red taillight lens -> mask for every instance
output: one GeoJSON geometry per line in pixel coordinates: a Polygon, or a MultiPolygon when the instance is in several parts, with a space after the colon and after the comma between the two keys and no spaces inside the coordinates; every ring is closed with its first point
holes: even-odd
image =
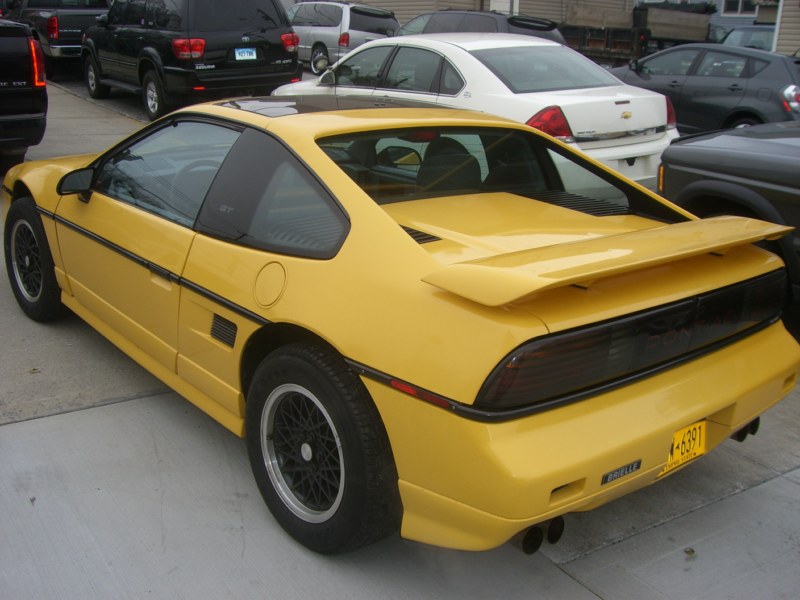
{"type": "Polygon", "coordinates": [[[46,86],[44,63],[44,54],[38,41],[29,38],[29,48],[32,60],[32,79],[34,87],[42,87],[46,86]]]}
{"type": "Polygon", "coordinates": [[[281,35],[281,40],[284,47],[288,52],[296,52],[298,48],[299,42],[299,38],[296,33],[292,32],[293,33],[285,33],[281,35]]]}
{"type": "Polygon", "coordinates": [[[560,107],[556,106],[551,106],[542,110],[528,120],[527,124],[548,134],[555,137],[561,141],[569,143],[574,142],[574,137],[570,127],[564,114],[560,107]]]}
{"type": "Polygon", "coordinates": [[[800,112],[800,87],[794,84],[786,87],[782,92],[784,107],[787,112],[800,112]]]}
{"type": "Polygon", "coordinates": [[[345,32],[340,35],[338,42],[338,46],[341,47],[345,48],[349,47],[350,39],[349,33],[345,32]]]}
{"type": "Polygon", "coordinates": [[[46,24],[46,36],[48,39],[55,40],[59,39],[59,35],[58,16],[52,16],[47,19],[46,24]]]}
{"type": "Polygon", "coordinates": [[[675,112],[674,107],[669,97],[665,97],[666,102],[667,118],[667,129],[675,129],[677,125],[675,112]]]}
{"type": "Polygon", "coordinates": [[[199,38],[176,38],[171,41],[172,50],[174,55],[180,60],[195,60],[203,58],[206,43],[205,39],[199,38]]]}

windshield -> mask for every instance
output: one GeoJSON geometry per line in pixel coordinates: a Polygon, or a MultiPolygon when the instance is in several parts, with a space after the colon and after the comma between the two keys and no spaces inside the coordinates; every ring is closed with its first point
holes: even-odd
{"type": "Polygon", "coordinates": [[[471,53],[499,78],[514,93],[526,93],[591,88],[621,85],[620,81],[601,67],[568,48],[560,47],[525,46],[496,48],[472,51],[471,53]]]}

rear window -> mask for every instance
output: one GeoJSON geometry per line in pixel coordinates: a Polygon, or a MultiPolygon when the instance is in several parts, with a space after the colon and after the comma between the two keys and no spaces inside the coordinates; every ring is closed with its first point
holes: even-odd
{"type": "Polygon", "coordinates": [[[514,93],[527,93],[601,87],[620,85],[619,81],[604,69],[570,49],[562,47],[542,47],[527,46],[512,48],[494,48],[470,52],[491,71],[514,93]]]}
{"type": "Polygon", "coordinates": [[[270,29],[287,25],[283,9],[278,7],[272,0],[238,0],[234,2],[221,2],[217,0],[196,0],[193,4],[195,14],[194,19],[195,29],[199,31],[227,31],[240,30],[244,31],[270,29]]]}
{"type": "Polygon", "coordinates": [[[363,7],[351,7],[350,14],[350,29],[387,36],[391,36],[399,28],[399,24],[392,13],[375,9],[371,9],[363,7]]]}

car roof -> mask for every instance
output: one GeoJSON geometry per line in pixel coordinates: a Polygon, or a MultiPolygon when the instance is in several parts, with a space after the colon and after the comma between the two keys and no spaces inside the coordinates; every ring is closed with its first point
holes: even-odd
{"type": "MultiPolygon", "coordinates": [[[[288,127],[301,129],[305,127],[315,135],[329,135],[354,129],[376,130],[394,127],[439,125],[448,124],[512,127],[536,132],[523,124],[500,117],[481,112],[442,106],[431,103],[406,100],[394,100],[386,107],[377,106],[374,99],[367,97],[321,95],[273,96],[232,98],[184,107],[164,118],[183,114],[200,113],[233,119],[262,128],[273,128],[275,123],[286,121],[291,123],[288,127]],[[334,117],[347,117],[340,120],[334,117]]],[[[292,130],[288,128],[290,138],[292,130]]]]}
{"type": "Polygon", "coordinates": [[[451,33],[440,33],[418,34],[386,38],[370,42],[371,45],[377,45],[381,43],[396,44],[410,44],[426,46],[433,48],[440,48],[446,45],[458,47],[469,51],[491,48],[529,46],[554,47],[561,46],[561,44],[547,39],[526,35],[510,33],[487,33],[465,32],[455,32],[451,33]]]}
{"type": "Polygon", "coordinates": [[[675,46],[661,51],[655,54],[643,58],[647,59],[658,54],[665,53],[677,50],[695,48],[721,51],[726,52],[743,54],[748,56],[764,58],[774,57],[792,58],[765,50],[746,47],[726,45],[718,43],[688,43],[675,46]]]}

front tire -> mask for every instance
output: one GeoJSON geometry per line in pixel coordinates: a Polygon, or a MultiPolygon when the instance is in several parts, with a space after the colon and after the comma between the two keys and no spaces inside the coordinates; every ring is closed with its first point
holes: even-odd
{"type": "Polygon", "coordinates": [[[362,383],[333,352],[308,344],[292,344],[270,354],[257,369],[247,397],[246,435],[249,457],[256,481],[268,507],[281,526],[300,543],[317,552],[331,554],[351,551],[397,532],[401,511],[396,472],[387,436],[378,412],[362,383]]]}
{"type": "Polygon", "coordinates": [[[56,279],[53,261],[40,217],[31,198],[22,198],[13,202],[9,210],[4,231],[4,248],[6,267],[13,293],[20,307],[29,318],[39,322],[47,322],[62,316],[67,312],[60,299],[61,292],[56,279]]]}
{"type": "Polygon", "coordinates": [[[87,89],[90,96],[95,99],[106,99],[110,94],[110,87],[100,83],[100,73],[96,62],[93,56],[88,56],[84,62],[84,76],[87,89]]]}
{"type": "Polygon", "coordinates": [[[161,80],[157,73],[153,70],[149,70],[144,74],[142,85],[142,93],[144,108],[147,115],[150,120],[154,120],[169,112],[163,87],[161,80]]]}

